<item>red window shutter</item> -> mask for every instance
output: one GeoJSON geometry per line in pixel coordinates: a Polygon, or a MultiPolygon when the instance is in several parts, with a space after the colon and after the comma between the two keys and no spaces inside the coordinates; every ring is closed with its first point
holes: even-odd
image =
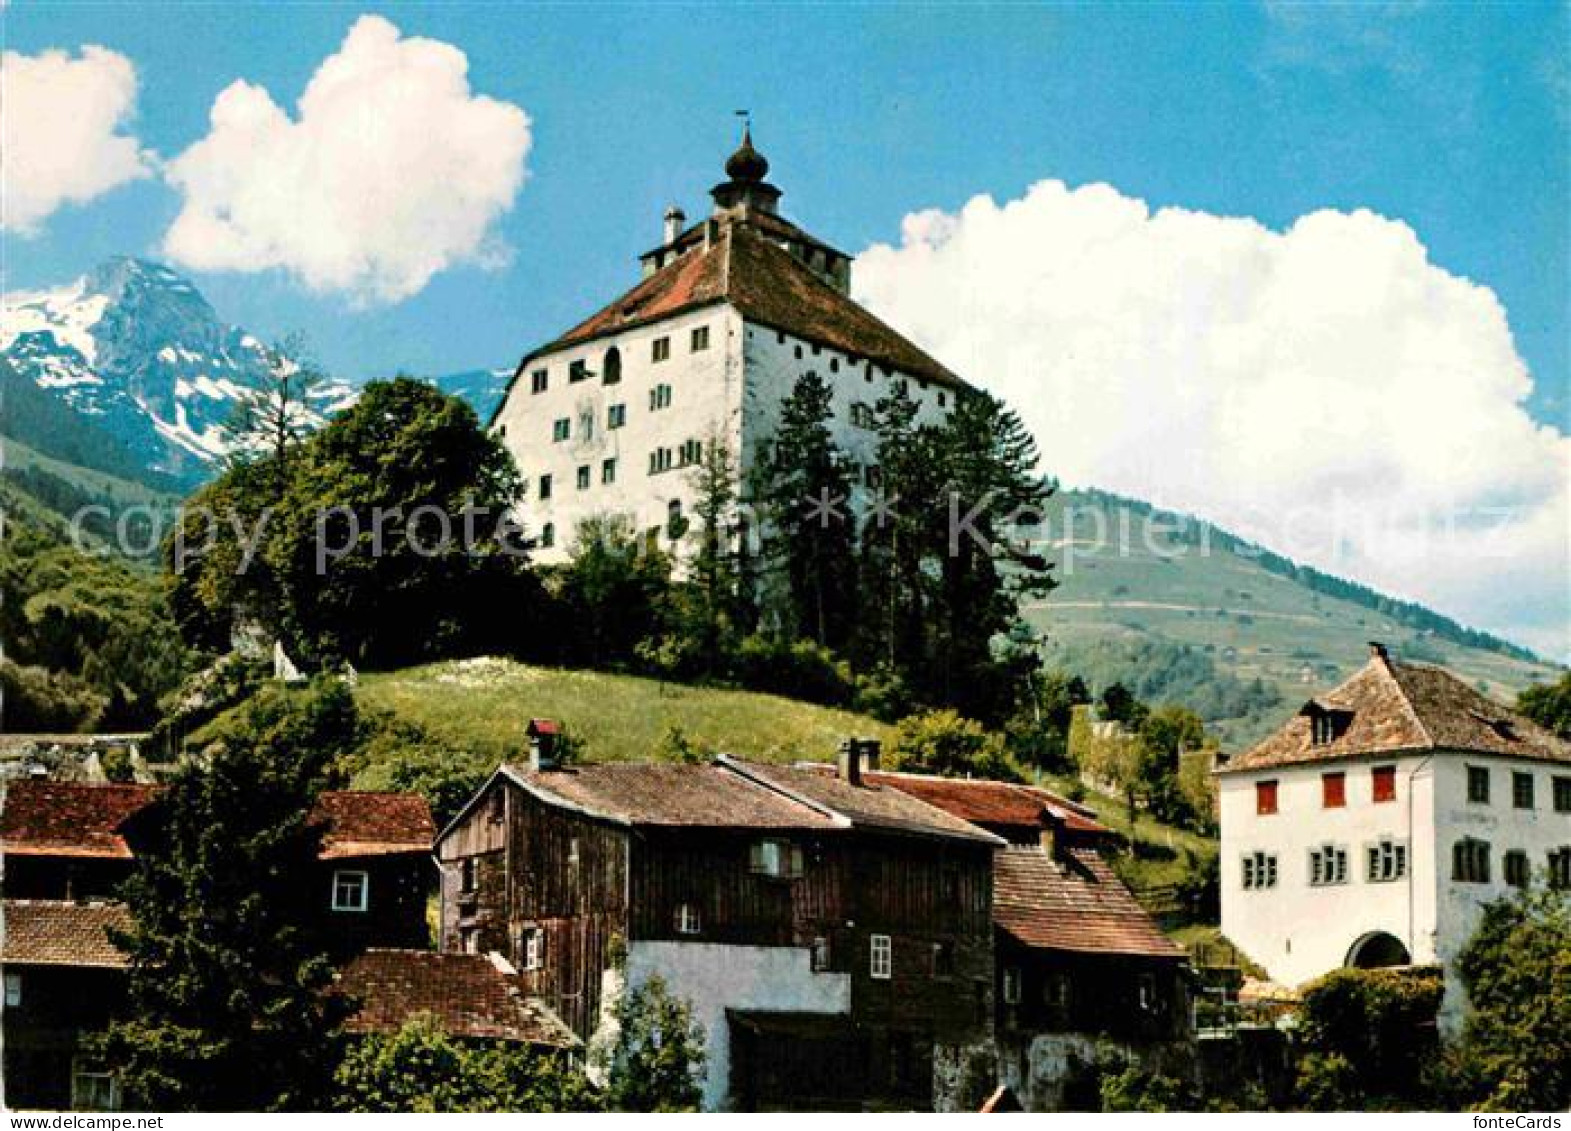
{"type": "Polygon", "coordinates": [[[1378,803],[1394,801],[1396,797],[1396,772],[1395,767],[1375,767],[1372,772],[1373,794],[1373,800],[1378,803]]]}
{"type": "Polygon", "coordinates": [[[1276,780],[1256,782],[1257,806],[1257,814],[1263,815],[1274,814],[1278,812],[1278,784],[1276,780]]]}
{"type": "Polygon", "coordinates": [[[1323,808],[1340,808],[1346,805],[1345,791],[1345,773],[1339,772],[1322,774],[1323,798],[1323,808]]]}

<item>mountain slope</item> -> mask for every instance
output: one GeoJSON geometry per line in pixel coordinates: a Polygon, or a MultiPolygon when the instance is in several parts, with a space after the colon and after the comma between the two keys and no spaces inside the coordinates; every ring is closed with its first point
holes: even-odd
{"type": "Polygon", "coordinates": [[[1181,701],[1198,709],[1231,744],[1249,742],[1272,729],[1316,689],[1337,683],[1365,661],[1369,640],[1381,640],[1408,659],[1445,663],[1490,695],[1509,701],[1528,682],[1554,678],[1555,668],[1524,649],[1464,627],[1432,611],[1295,564],[1211,526],[1107,493],[1062,491],[1050,505],[1050,521],[1061,588],[1026,610],[1028,622],[1046,637],[1050,663],[1078,672],[1098,689],[1117,679],[1149,701],[1181,701]]]}
{"type": "MultiPolygon", "coordinates": [[[[231,446],[225,427],[238,404],[266,373],[266,348],[252,335],[223,321],[191,283],[162,265],[119,256],[74,282],[49,291],[7,293],[0,304],[0,358],[130,453],[146,469],[191,485],[207,477],[231,446]]],[[[313,416],[320,421],[349,395],[345,386],[335,384],[320,389],[313,416]]],[[[7,433],[45,450],[34,433],[7,428],[7,433]]]]}

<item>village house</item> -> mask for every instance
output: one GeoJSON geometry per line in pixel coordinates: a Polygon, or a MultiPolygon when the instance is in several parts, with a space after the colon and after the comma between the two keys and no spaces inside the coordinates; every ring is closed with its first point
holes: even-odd
{"type": "Polygon", "coordinates": [[[1441,964],[1448,976],[1440,1023],[1454,1032],[1466,1008],[1453,963],[1475,930],[1485,905],[1531,883],[1571,887],[1571,745],[1436,666],[1399,662],[1374,643],[1367,664],[1343,684],[1311,700],[1275,734],[1220,767],[1222,929],[1227,936],[1283,984],[1298,985],[1336,968],[1441,964]]]}
{"type": "Polygon", "coordinates": [[[622,994],[658,975],[675,995],[690,1002],[706,1042],[705,1108],[940,1108],[970,1101],[966,1088],[993,1082],[992,856],[1003,840],[922,801],[862,777],[861,747],[852,745],[834,775],[723,758],[710,765],[614,764],[548,768],[504,765],[440,836],[443,950],[473,953],[499,952],[518,969],[528,994],[540,996],[596,1054],[614,1038],[614,1008],[622,994]]]}
{"type": "Polygon", "coordinates": [[[919,423],[940,422],[969,388],[961,379],[850,298],[851,258],[779,215],[780,189],[767,181],[769,164],[746,136],[728,161],[709,214],[690,226],[679,208],[667,211],[661,244],[641,256],[644,279],[602,309],[521,360],[490,426],[510,451],[526,484],[525,504],[542,563],[564,560],[580,521],[596,514],[624,514],[651,544],[671,547],[692,515],[696,494],[689,472],[712,442],[723,442],[737,465],[738,484],[744,483],[779,421],[780,407],[804,374],[815,373],[833,389],[831,435],[856,466],[851,510],[860,512],[879,484],[873,407],[900,386],[917,405],[919,423]]]}
{"type": "Polygon", "coordinates": [[[1106,856],[1115,836],[1085,808],[1033,785],[885,772],[866,775],[870,781],[900,790],[1000,836],[1007,844],[994,854],[997,1030],[1000,1079],[1027,1111],[1096,1109],[1094,1067],[1110,1053],[1171,1076],[1189,1076],[1195,1070],[1188,955],[1167,937],[1113,872],[1106,856]]]}
{"type": "MultiPolygon", "coordinates": [[[[31,779],[7,783],[0,818],[0,849],[4,900],[0,907],[0,963],[4,977],[3,1043],[6,1102],[13,1107],[117,1107],[113,1079],[77,1054],[82,1034],[99,1029],[124,1006],[126,958],[110,944],[106,930],[130,926],[125,908],[115,901],[118,886],[132,874],[139,837],[145,835],[161,788],[147,785],[103,785],[31,779]]],[[[371,946],[428,947],[426,904],[432,878],[430,850],[434,829],[425,800],[410,794],[338,792],[322,794],[313,818],[323,826],[317,871],[301,880],[320,892],[318,928],[330,952],[345,959],[371,946]]]]}

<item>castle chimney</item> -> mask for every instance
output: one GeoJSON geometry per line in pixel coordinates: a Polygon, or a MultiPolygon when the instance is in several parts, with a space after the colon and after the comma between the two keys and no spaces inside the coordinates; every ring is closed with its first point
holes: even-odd
{"type": "Polygon", "coordinates": [[[668,246],[676,241],[682,233],[685,227],[686,216],[682,209],[675,205],[670,205],[664,215],[664,244],[668,246]]]}

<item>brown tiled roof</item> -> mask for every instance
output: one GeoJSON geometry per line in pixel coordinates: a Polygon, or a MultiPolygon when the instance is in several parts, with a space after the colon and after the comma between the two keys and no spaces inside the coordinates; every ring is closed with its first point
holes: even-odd
{"type": "Polygon", "coordinates": [[[787,251],[752,226],[755,221],[725,221],[710,247],[685,253],[582,322],[524,359],[636,327],[717,302],[729,302],[748,320],[945,385],[964,387],[964,383],[951,371],[857,303],[822,280],[787,251]]]}
{"type": "Polygon", "coordinates": [[[1101,954],[1131,955],[1180,960],[1185,952],[1165,936],[1116,875],[1100,853],[1086,846],[1066,849],[1062,865],[1039,848],[1011,846],[994,855],[994,923],[1023,946],[1039,949],[1101,954]]]}
{"type": "Polygon", "coordinates": [[[343,1026],[352,1033],[394,1033],[416,1014],[430,1014],[444,1032],[457,1037],[521,1042],[567,1048],[579,1044],[575,1036],[544,1004],[523,994],[518,978],[491,956],[373,948],[355,957],[340,970],[334,991],[356,1003],[356,1010],[343,1026]]]}
{"type": "Polygon", "coordinates": [[[130,915],[122,904],[109,902],[83,903],[42,900],[5,900],[0,912],[0,961],[9,964],[122,968],[128,964],[126,955],[111,944],[106,932],[110,928],[130,930],[130,915]]]}
{"type": "MultiPolygon", "coordinates": [[[[127,820],[150,804],[164,787],[148,785],[83,783],[28,779],[7,784],[0,806],[0,852],[7,854],[129,859],[133,856],[121,830],[127,820]]],[[[419,795],[347,791],[322,793],[314,814],[326,824],[321,856],[325,859],[430,850],[435,833],[428,805],[419,795]]]]}
{"type": "Polygon", "coordinates": [[[520,785],[553,803],[564,804],[619,823],[649,826],[762,829],[831,829],[842,823],[811,806],[794,801],[718,766],[662,763],[606,763],[536,771],[514,766],[504,766],[504,772],[520,785]]]}
{"type": "Polygon", "coordinates": [[[1395,661],[1377,653],[1357,673],[1329,693],[1316,697],[1281,729],[1219,769],[1224,774],[1273,766],[1323,762],[1360,756],[1443,750],[1483,753],[1558,763],[1571,763],[1571,744],[1507,707],[1483,695],[1443,668],[1395,661]],[[1311,714],[1325,710],[1344,712],[1345,729],[1331,741],[1316,746],[1311,739],[1311,714]]]}
{"type": "Polygon", "coordinates": [[[156,796],[159,787],[133,784],[93,784],[50,781],[43,779],[25,779],[6,784],[0,803],[0,852],[15,855],[38,855],[130,859],[132,854],[120,830],[123,821],[146,806],[156,796]]]}
{"type": "Polygon", "coordinates": [[[996,845],[1002,843],[995,835],[893,786],[870,782],[854,785],[820,767],[767,765],[723,757],[722,764],[746,776],[843,818],[855,827],[967,840],[996,845]]]}
{"type": "Polygon", "coordinates": [[[911,773],[879,771],[864,774],[866,780],[890,786],[920,799],[966,821],[987,827],[1036,830],[1042,828],[1044,811],[1066,830],[1089,835],[1109,835],[1112,831],[1094,819],[1090,810],[1036,786],[979,779],[958,779],[911,773]]]}
{"type": "Polygon", "coordinates": [[[429,806],[422,796],[406,793],[344,791],[322,793],[315,811],[326,823],[320,856],[324,859],[333,859],[431,851],[436,831],[429,806]]]}

